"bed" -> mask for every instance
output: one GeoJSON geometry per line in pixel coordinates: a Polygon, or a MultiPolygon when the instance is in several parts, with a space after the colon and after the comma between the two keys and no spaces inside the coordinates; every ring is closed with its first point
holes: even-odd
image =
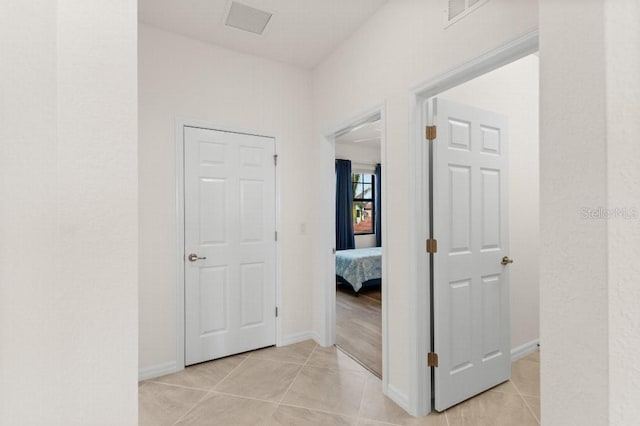
{"type": "Polygon", "coordinates": [[[341,250],[336,252],[336,276],[340,279],[351,285],[357,294],[363,286],[380,284],[381,280],[381,265],[382,247],[373,247],[371,248],[341,250]]]}

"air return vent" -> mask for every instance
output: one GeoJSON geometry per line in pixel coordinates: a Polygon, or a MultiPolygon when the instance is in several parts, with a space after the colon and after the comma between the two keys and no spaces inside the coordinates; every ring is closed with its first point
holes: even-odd
{"type": "Polygon", "coordinates": [[[464,12],[467,7],[466,0],[448,0],[448,17],[449,21],[450,21],[464,12]]]}
{"type": "Polygon", "coordinates": [[[268,12],[248,6],[238,2],[233,1],[229,9],[225,22],[226,25],[229,26],[257,34],[262,35],[273,14],[268,12]]]}
{"type": "Polygon", "coordinates": [[[447,24],[452,23],[467,15],[478,8],[480,6],[489,0],[447,0],[447,24]]]}

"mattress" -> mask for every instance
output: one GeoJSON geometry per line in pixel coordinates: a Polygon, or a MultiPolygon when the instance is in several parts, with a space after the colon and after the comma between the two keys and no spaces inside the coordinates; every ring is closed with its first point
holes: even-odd
{"type": "Polygon", "coordinates": [[[368,248],[345,250],[336,251],[336,275],[341,278],[352,286],[357,293],[368,281],[381,279],[381,265],[382,247],[374,247],[368,248]]]}

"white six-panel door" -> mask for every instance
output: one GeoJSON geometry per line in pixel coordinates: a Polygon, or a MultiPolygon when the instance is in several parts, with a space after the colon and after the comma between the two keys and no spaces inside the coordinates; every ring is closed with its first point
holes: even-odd
{"type": "Polygon", "coordinates": [[[500,263],[508,255],[507,154],[507,121],[504,116],[436,98],[433,109],[437,132],[433,153],[433,213],[434,236],[438,241],[438,248],[434,258],[434,349],[439,359],[439,366],[434,369],[436,410],[441,411],[509,379],[510,373],[510,325],[508,267],[500,263]]]}
{"type": "Polygon", "coordinates": [[[274,139],[257,136],[189,127],[184,127],[185,258],[185,364],[188,365],[275,344],[276,271],[275,266],[275,188],[274,139]]]}

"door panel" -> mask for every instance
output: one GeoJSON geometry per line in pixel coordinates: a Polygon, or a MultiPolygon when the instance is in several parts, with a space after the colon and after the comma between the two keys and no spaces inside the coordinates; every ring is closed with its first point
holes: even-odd
{"type": "Polygon", "coordinates": [[[270,138],[190,127],[184,128],[185,170],[185,364],[188,365],[275,344],[275,191],[274,140],[270,138]],[[199,258],[193,262],[188,259],[189,254],[196,254],[199,258]]]}
{"type": "Polygon", "coordinates": [[[246,327],[258,325],[262,325],[265,321],[264,304],[264,264],[260,263],[254,264],[246,264],[241,266],[241,278],[242,308],[241,327],[246,327]]]}
{"type": "Polygon", "coordinates": [[[458,253],[460,254],[469,253],[471,248],[471,237],[470,233],[471,229],[471,171],[469,167],[451,166],[449,166],[450,191],[449,198],[451,215],[456,218],[451,224],[451,253],[458,253]]]}
{"type": "Polygon", "coordinates": [[[200,244],[208,245],[219,244],[224,244],[226,240],[226,185],[226,181],[222,179],[216,179],[200,178],[199,182],[200,186],[199,197],[200,202],[199,223],[200,228],[199,239],[200,244]]]}
{"type": "Polygon", "coordinates": [[[434,254],[434,350],[439,356],[439,366],[434,370],[436,410],[441,411],[509,379],[510,357],[508,269],[500,263],[503,256],[508,255],[507,192],[507,120],[503,116],[436,98],[433,105],[433,117],[438,129],[437,139],[433,143],[433,233],[438,242],[438,252],[434,254]]]}
{"type": "Polygon", "coordinates": [[[228,269],[225,267],[201,267],[199,277],[199,313],[200,311],[199,331],[201,336],[208,335],[228,329],[227,320],[228,313],[226,303],[227,286],[228,284],[227,275],[228,269]]]}

